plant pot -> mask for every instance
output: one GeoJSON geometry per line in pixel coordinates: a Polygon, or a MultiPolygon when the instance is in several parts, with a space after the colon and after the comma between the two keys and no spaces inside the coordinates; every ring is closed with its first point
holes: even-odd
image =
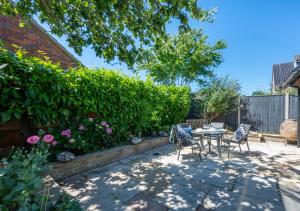
{"type": "Polygon", "coordinates": [[[287,119],[283,121],[280,126],[280,135],[285,138],[289,140],[297,139],[297,121],[294,119],[287,119]]]}

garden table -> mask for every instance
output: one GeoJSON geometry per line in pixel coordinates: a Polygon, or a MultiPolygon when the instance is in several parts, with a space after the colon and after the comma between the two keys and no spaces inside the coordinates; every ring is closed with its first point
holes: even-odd
{"type": "Polygon", "coordinates": [[[217,148],[219,156],[220,158],[221,156],[221,143],[223,136],[223,135],[228,131],[224,129],[208,128],[198,128],[192,131],[192,135],[195,137],[200,137],[201,145],[204,146],[203,142],[204,136],[209,137],[208,143],[209,147],[209,153],[211,153],[211,143],[212,137],[216,137],[217,144],[217,148]]]}

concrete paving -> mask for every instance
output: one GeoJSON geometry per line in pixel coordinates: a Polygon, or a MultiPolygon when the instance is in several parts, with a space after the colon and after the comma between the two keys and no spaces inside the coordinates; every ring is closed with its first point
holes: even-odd
{"type": "MultiPolygon", "coordinates": [[[[64,190],[78,199],[84,210],[184,210],[237,210],[241,211],[248,210],[284,210],[293,211],[300,210],[300,149],[295,146],[272,142],[264,143],[250,143],[251,153],[234,151],[228,160],[225,152],[220,159],[216,154],[207,154],[201,162],[197,155],[192,153],[190,147],[185,147],[178,161],[175,146],[171,144],[115,162],[109,165],[91,170],[65,179],[58,182],[64,190]]],[[[242,149],[246,150],[246,146],[242,149]]]]}

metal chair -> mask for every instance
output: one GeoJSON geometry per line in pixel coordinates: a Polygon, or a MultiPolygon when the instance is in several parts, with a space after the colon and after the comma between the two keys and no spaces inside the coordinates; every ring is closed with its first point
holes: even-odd
{"type": "Polygon", "coordinates": [[[241,152],[242,150],[240,145],[246,143],[247,145],[248,150],[250,153],[250,150],[248,142],[248,136],[250,129],[251,125],[247,124],[241,124],[239,128],[237,129],[232,137],[228,139],[223,139],[223,142],[227,144],[228,146],[228,157],[229,159],[230,149],[231,148],[233,149],[236,148],[238,145],[241,152]],[[244,134],[240,136],[238,134],[240,129],[242,129],[244,130],[244,134]],[[237,144],[237,146],[233,146],[232,148],[231,144],[237,144]]]}
{"type": "Polygon", "coordinates": [[[201,146],[199,142],[193,137],[182,129],[179,125],[178,125],[174,127],[176,136],[177,146],[178,155],[177,159],[179,160],[180,153],[183,146],[183,143],[190,144],[192,147],[192,153],[194,153],[194,146],[197,146],[199,151],[199,156],[200,160],[202,160],[201,151],[201,146]]]}

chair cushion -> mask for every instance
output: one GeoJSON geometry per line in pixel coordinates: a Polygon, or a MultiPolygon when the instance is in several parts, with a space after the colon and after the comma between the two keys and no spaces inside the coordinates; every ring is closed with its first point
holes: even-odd
{"type": "Polygon", "coordinates": [[[244,127],[242,125],[235,131],[234,136],[236,141],[239,142],[245,138],[246,138],[247,134],[244,127]]]}
{"type": "Polygon", "coordinates": [[[177,129],[177,134],[179,139],[181,139],[182,143],[182,144],[187,145],[185,144],[191,143],[192,137],[190,134],[186,132],[183,128],[179,127],[177,129]]]}

